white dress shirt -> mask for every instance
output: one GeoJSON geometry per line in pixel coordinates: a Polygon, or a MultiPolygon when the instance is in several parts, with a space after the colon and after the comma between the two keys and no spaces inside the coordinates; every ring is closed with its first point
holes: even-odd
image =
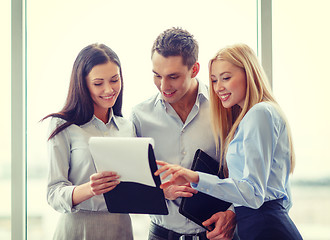
{"type": "MultiPolygon", "coordinates": [[[[199,82],[198,93],[195,103],[184,124],[171,105],[164,101],[159,93],[147,100],[139,104],[132,109],[132,120],[135,126],[138,137],[152,137],[155,141],[155,151],[156,159],[165,161],[169,163],[178,164],[186,168],[191,168],[194,155],[197,149],[201,149],[216,159],[216,150],[211,128],[210,119],[208,95],[208,90],[205,84],[199,82]]],[[[205,230],[179,213],[178,209],[182,198],[171,201],[166,199],[169,212],[169,215],[151,215],[152,222],[165,228],[181,233],[197,233],[205,230]]]]}

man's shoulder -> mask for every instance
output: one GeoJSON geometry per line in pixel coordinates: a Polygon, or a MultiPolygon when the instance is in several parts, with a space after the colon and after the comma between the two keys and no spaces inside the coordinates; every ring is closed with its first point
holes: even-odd
{"type": "Polygon", "coordinates": [[[119,116],[114,116],[114,120],[116,123],[121,125],[122,126],[130,126],[132,125],[132,121],[130,119],[119,116]]]}

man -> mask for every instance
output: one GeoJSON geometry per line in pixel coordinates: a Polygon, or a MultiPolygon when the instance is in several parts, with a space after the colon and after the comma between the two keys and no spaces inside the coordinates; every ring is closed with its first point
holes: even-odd
{"type": "MultiPolygon", "coordinates": [[[[200,66],[198,62],[198,43],[189,32],[178,28],[171,28],[160,34],[155,41],[152,48],[152,60],[155,86],[159,89],[159,93],[134,107],[132,111],[132,119],[136,127],[138,137],[152,137],[155,141],[155,151],[156,159],[161,160],[191,168],[194,155],[197,149],[201,149],[216,159],[216,150],[211,129],[209,111],[208,90],[206,85],[196,79],[200,66]]],[[[149,236],[149,240],[182,239],[206,239],[205,229],[181,215],[178,210],[182,197],[190,197],[197,192],[188,185],[170,187],[164,190],[170,215],[152,215],[149,236]]],[[[225,212],[219,212],[206,222],[209,225],[216,223],[215,229],[207,234],[208,239],[231,239],[235,226],[235,215],[230,209],[225,212]]]]}

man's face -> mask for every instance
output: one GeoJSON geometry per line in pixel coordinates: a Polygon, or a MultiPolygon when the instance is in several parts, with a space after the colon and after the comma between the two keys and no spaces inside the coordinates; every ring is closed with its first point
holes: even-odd
{"type": "Polygon", "coordinates": [[[154,76],[154,82],[157,87],[161,93],[165,101],[171,104],[174,104],[182,100],[186,97],[187,92],[191,89],[192,83],[193,72],[193,68],[189,69],[187,65],[183,65],[182,56],[174,56],[164,57],[155,51],[152,57],[153,70],[154,76]]]}

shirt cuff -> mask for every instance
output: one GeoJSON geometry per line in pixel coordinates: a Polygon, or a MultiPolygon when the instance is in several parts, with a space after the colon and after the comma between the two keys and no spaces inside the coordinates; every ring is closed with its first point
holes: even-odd
{"type": "Polygon", "coordinates": [[[232,203],[231,206],[226,210],[229,210],[236,214],[235,211],[234,205],[232,203]]]}
{"type": "MultiPolygon", "coordinates": [[[[192,188],[204,193],[207,194],[210,192],[211,192],[211,187],[210,182],[212,182],[212,179],[216,178],[217,181],[222,180],[218,178],[218,176],[205,173],[196,171],[199,175],[199,181],[196,185],[196,183],[192,183],[190,184],[192,188]]],[[[229,210],[235,213],[235,209],[233,204],[226,210],[229,210]]]]}
{"type": "Polygon", "coordinates": [[[71,195],[71,204],[70,208],[71,207],[70,211],[71,213],[75,213],[79,211],[80,209],[80,204],[78,204],[74,206],[73,205],[73,198],[72,200],[73,196],[73,193],[74,189],[78,186],[72,186],[71,195]]]}
{"type": "Polygon", "coordinates": [[[191,187],[199,191],[207,194],[209,193],[211,189],[211,185],[208,183],[211,181],[207,180],[211,178],[217,177],[217,176],[200,172],[197,171],[197,172],[199,176],[199,181],[196,185],[196,183],[190,183],[191,187]]]}

